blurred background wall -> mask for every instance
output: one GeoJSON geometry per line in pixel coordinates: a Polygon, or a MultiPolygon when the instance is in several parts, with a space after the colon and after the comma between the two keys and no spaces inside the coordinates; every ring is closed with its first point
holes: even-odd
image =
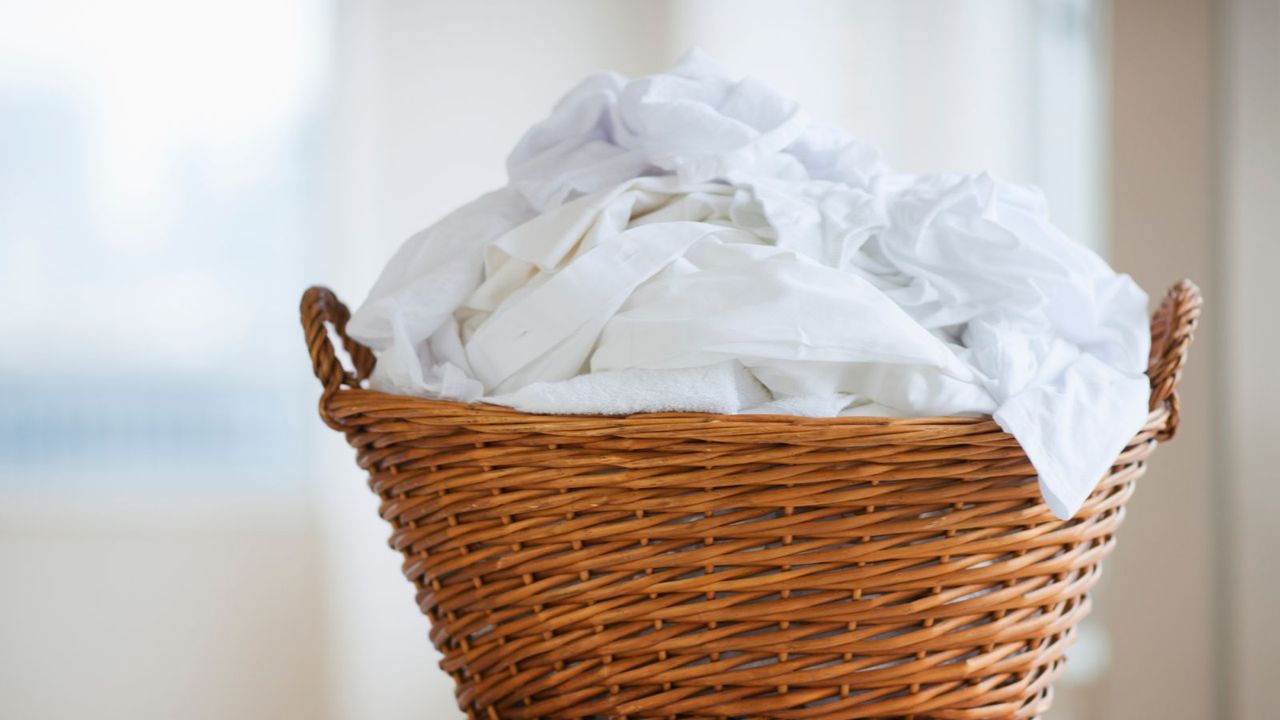
{"type": "Polygon", "coordinates": [[[1265,624],[1280,595],[1276,557],[1277,448],[1267,440],[1280,406],[1266,360],[1276,354],[1268,279],[1280,266],[1276,255],[1280,13],[1274,0],[1015,0],[973,1],[544,0],[536,3],[291,0],[205,4],[136,0],[0,4],[0,307],[0,516],[0,716],[18,718],[460,718],[375,504],[340,437],[321,426],[294,308],[306,284],[327,283],[354,306],[403,238],[503,180],[507,150],[578,79],[602,68],[638,75],[664,68],[695,43],[729,67],[763,78],[882,151],[900,170],[985,170],[1044,188],[1056,223],[1133,275],[1155,296],[1184,274],[1205,286],[1211,309],[1186,378],[1186,423],[1142,486],[1049,719],[1263,717],[1277,702],[1278,635],[1265,624]]]}

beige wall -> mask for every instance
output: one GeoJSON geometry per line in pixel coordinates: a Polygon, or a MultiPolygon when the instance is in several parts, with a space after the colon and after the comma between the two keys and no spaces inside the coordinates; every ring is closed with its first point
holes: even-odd
{"type": "Polygon", "coordinates": [[[1280,632],[1273,615],[1280,602],[1280,446],[1272,435],[1280,425],[1280,383],[1273,372],[1280,341],[1276,331],[1276,273],[1280,268],[1280,22],[1280,4],[1272,0],[1114,0],[1113,217],[1116,264],[1149,288],[1181,276],[1193,277],[1204,288],[1208,307],[1184,381],[1184,421],[1181,435],[1158,455],[1133,505],[1114,561],[1103,607],[1111,620],[1118,658],[1102,708],[1108,718],[1258,718],[1275,716],[1280,700],[1280,632]]]}
{"type": "Polygon", "coordinates": [[[1221,325],[1219,468],[1228,498],[1221,506],[1221,555],[1219,582],[1226,592],[1219,614],[1222,632],[1220,672],[1224,716],[1235,718],[1275,717],[1280,707],[1280,632],[1274,614],[1280,603],[1280,448],[1274,435],[1280,427],[1280,382],[1275,369],[1280,353],[1280,324],[1275,313],[1280,306],[1276,275],[1280,270],[1280,3],[1273,0],[1232,0],[1226,3],[1219,24],[1221,114],[1218,120],[1220,163],[1218,243],[1218,306],[1209,319],[1221,325]]]}
{"type": "MultiPolygon", "coordinates": [[[[1099,606],[1111,633],[1114,660],[1101,706],[1102,718],[1196,720],[1218,717],[1214,692],[1214,511],[1220,480],[1212,459],[1214,352],[1220,328],[1206,321],[1199,332],[1183,382],[1184,415],[1179,438],[1159,450],[1130,507],[1117,550],[1106,568],[1107,580],[1099,606]]],[[[1112,27],[1112,180],[1113,264],[1132,275],[1158,301],[1163,289],[1184,275],[1198,281],[1210,303],[1218,302],[1212,253],[1214,181],[1212,107],[1215,97],[1212,73],[1214,20],[1211,0],[1115,0],[1112,27]]]]}
{"type": "Polygon", "coordinates": [[[307,720],[324,717],[324,701],[317,684],[324,663],[318,550],[305,503],[288,502],[277,505],[218,501],[135,503],[126,508],[87,488],[64,484],[56,497],[27,502],[9,496],[0,512],[0,716],[14,720],[89,718],[96,720],[224,720],[232,717],[307,720]]]}

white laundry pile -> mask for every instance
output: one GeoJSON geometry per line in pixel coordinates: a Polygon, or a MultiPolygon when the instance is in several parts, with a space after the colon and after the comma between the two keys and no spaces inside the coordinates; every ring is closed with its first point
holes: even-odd
{"type": "Polygon", "coordinates": [[[829,416],[853,414],[916,416],[990,414],[1021,443],[1039,473],[1043,496],[1059,517],[1072,516],[1146,417],[1148,400],[1146,296],[1134,283],[1050,225],[1040,193],[987,176],[895,174],[882,165],[874,148],[809,119],[795,103],[751,78],[736,79],[695,52],[668,73],[632,80],[613,73],[590,77],[561,100],[549,118],[528,131],[508,160],[510,184],[460,209],[413,238],[395,255],[348,329],[378,355],[373,386],[388,391],[471,402],[483,400],[531,412],[620,414],[665,410],[829,416]]]}

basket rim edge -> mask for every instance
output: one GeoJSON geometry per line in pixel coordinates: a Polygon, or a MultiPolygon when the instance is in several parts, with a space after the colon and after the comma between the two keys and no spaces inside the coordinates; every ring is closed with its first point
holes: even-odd
{"type": "MultiPolygon", "coordinates": [[[[986,442],[1018,442],[990,416],[930,416],[914,417],[858,416],[814,417],[773,414],[726,414],[695,412],[650,412],[625,415],[553,414],[523,412],[509,407],[488,403],[472,403],[385,392],[364,387],[343,387],[331,394],[326,401],[338,416],[369,409],[368,405],[375,404],[384,412],[392,409],[414,411],[415,417],[467,418],[495,423],[568,427],[592,425],[596,434],[609,428],[634,429],[680,426],[683,430],[739,427],[756,431],[779,430],[824,430],[873,431],[877,429],[904,432],[926,432],[932,430],[954,433],[991,435],[986,442]]],[[[1150,411],[1137,436],[1158,429],[1168,412],[1166,408],[1160,407],[1150,411]]]]}

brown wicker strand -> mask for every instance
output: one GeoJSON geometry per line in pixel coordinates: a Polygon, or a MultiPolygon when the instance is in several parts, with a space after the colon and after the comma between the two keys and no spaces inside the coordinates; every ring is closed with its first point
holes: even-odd
{"type": "Polygon", "coordinates": [[[350,318],[350,311],[328,288],[310,287],[303,295],[300,309],[303,328],[315,375],[324,388],[319,404],[321,418],[332,428],[342,430],[342,426],[329,411],[329,399],[343,387],[356,388],[372,371],[376,360],[369,348],[351,339],[346,332],[346,325],[350,318]],[[329,335],[330,328],[340,339],[355,367],[354,371],[347,371],[337,357],[329,335]]]}
{"type": "Polygon", "coordinates": [[[1168,405],[1169,417],[1166,426],[1157,436],[1160,441],[1170,440],[1176,433],[1180,421],[1181,405],[1177,389],[1203,305],[1201,290],[1189,280],[1183,279],[1171,287],[1153,319],[1151,357],[1148,373],[1152,385],[1151,406],[1153,410],[1162,405],[1168,405]]]}

